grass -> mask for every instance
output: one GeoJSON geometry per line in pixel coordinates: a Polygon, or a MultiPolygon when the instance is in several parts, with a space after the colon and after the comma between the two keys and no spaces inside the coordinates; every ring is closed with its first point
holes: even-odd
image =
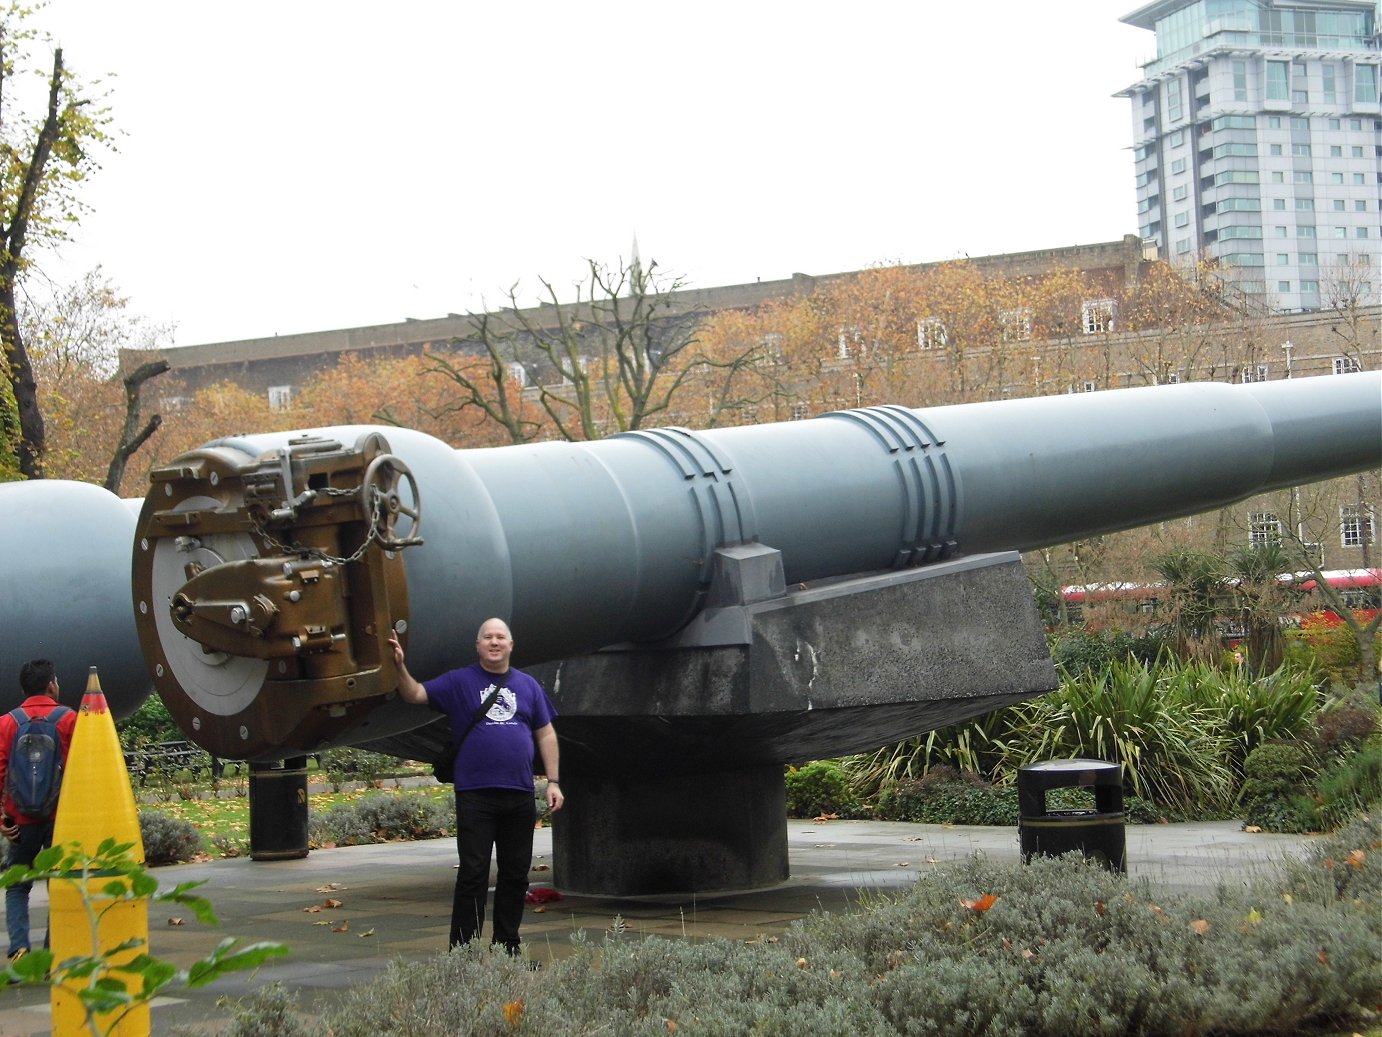
{"type": "MultiPolygon", "coordinates": [[[[168,799],[161,793],[145,793],[141,798],[140,809],[158,811],[196,826],[209,852],[216,840],[243,841],[249,838],[249,804],[247,779],[221,780],[219,791],[206,784],[195,785],[179,784],[175,795],[168,799]]],[[[322,813],[338,805],[357,802],[366,797],[392,791],[396,788],[393,779],[386,779],[379,787],[365,786],[332,791],[324,775],[314,781],[309,779],[308,812],[322,813]]],[[[451,786],[424,785],[406,790],[409,796],[422,796],[441,801],[448,801],[452,793],[451,786]]]]}

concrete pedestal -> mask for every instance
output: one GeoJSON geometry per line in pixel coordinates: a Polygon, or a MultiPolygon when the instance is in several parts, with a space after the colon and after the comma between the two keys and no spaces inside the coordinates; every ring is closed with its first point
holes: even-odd
{"type": "Polygon", "coordinates": [[[706,891],[721,892],[761,888],[781,883],[789,877],[783,766],[775,763],[728,771],[664,776],[642,772],[628,774],[584,773],[564,768],[563,785],[570,798],[553,820],[554,882],[558,888],[576,893],[599,895],[634,895],[706,891]]]}

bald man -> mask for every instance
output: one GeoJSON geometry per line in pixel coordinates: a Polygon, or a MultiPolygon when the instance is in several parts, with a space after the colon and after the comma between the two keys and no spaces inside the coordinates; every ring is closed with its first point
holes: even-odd
{"type": "Polygon", "coordinates": [[[491,851],[498,861],[490,942],[518,955],[521,941],[519,933],[526,897],[536,819],[533,776],[535,755],[539,756],[547,779],[546,804],[554,812],[562,808],[557,737],[552,722],[556,712],[539,682],[509,664],[515,641],[504,620],[494,617],[483,622],[476,639],[477,662],[424,682],[417,681],[406,668],[404,652],[396,636],[390,638],[399,676],[399,696],[407,702],[425,706],[449,716],[453,741],[465,737],[455,760],[458,864],[449,943],[453,947],[469,943],[483,929],[491,851]]]}

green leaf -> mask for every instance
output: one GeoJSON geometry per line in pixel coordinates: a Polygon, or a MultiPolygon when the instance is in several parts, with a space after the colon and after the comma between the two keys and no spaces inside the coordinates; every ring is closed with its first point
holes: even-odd
{"type": "Polygon", "coordinates": [[[290,951],[285,945],[266,942],[253,944],[239,950],[233,950],[237,941],[231,937],[222,941],[211,955],[193,964],[188,971],[186,983],[189,989],[195,989],[208,984],[226,973],[255,968],[268,959],[287,955],[290,951]]]}

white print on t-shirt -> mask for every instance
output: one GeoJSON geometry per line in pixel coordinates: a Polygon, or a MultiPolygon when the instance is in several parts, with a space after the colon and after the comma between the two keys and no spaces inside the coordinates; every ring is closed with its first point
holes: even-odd
{"type": "MultiPolygon", "coordinates": [[[[507,688],[501,688],[498,696],[486,715],[487,719],[493,722],[505,723],[512,720],[516,714],[517,706],[515,693],[507,688]]],[[[494,686],[490,684],[485,693],[486,698],[493,691],[494,686]]]]}

